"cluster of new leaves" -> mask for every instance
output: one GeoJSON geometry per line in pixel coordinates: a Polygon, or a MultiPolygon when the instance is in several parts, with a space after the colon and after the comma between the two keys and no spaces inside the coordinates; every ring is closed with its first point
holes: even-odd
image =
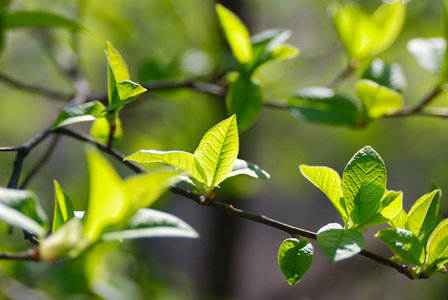
{"type": "MultiPolygon", "coordinates": [[[[342,180],[337,172],[327,167],[301,165],[300,170],[302,174],[325,194],[340,214],[344,224],[331,223],[324,226],[317,232],[317,243],[331,263],[349,258],[361,252],[364,247],[364,240],[362,234],[367,228],[384,224],[389,224],[392,228],[381,229],[376,235],[396,254],[392,259],[398,262],[415,266],[412,270],[413,278],[426,278],[436,273],[445,272],[444,264],[448,262],[448,219],[442,221],[440,206],[441,191],[435,184],[431,192],[418,199],[407,214],[403,209],[402,205],[403,197],[402,192],[390,191],[386,189],[387,176],[384,164],[381,158],[371,147],[367,146],[354,155],[347,165],[343,173],[342,180]]],[[[308,240],[303,238],[299,240],[291,239],[284,241],[280,248],[279,255],[279,263],[290,284],[298,283],[312,262],[312,247],[308,240]]]]}

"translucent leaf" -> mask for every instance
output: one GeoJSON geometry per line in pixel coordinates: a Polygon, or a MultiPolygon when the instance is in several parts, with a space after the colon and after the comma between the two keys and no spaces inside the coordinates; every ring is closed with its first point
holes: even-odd
{"type": "Polygon", "coordinates": [[[27,216],[39,224],[40,227],[47,229],[48,220],[47,216],[41,206],[39,201],[37,197],[33,192],[24,190],[20,190],[4,188],[0,187],[0,202],[11,208],[16,210],[27,216]]]}
{"type": "Polygon", "coordinates": [[[414,203],[409,212],[407,221],[406,225],[406,229],[410,231],[419,238],[423,246],[425,246],[429,236],[435,228],[440,221],[439,219],[440,211],[440,203],[439,190],[437,189],[421,197],[414,203]]]}
{"type": "Polygon", "coordinates": [[[312,87],[300,90],[296,95],[288,99],[288,104],[286,108],[293,116],[301,120],[320,123],[336,125],[353,125],[357,120],[357,107],[353,102],[344,96],[337,94],[334,90],[322,87],[312,87]]]}
{"type": "Polygon", "coordinates": [[[45,229],[37,222],[33,219],[19,211],[1,202],[0,203],[0,220],[8,225],[15,226],[32,233],[39,237],[43,237],[46,233],[46,229],[45,229]]]}
{"type": "Polygon", "coordinates": [[[349,227],[360,225],[369,219],[377,210],[380,204],[382,198],[385,192],[387,178],[384,164],[380,156],[370,146],[366,146],[355,154],[345,168],[342,179],[342,188],[350,223],[349,227]]]}
{"type": "Polygon", "coordinates": [[[263,107],[262,96],[262,88],[258,83],[243,75],[239,75],[235,81],[230,84],[226,97],[226,104],[227,110],[230,115],[236,114],[237,118],[238,127],[240,131],[243,131],[251,126],[257,119],[263,107]]]}
{"type": "Polygon", "coordinates": [[[403,93],[406,88],[406,79],[402,70],[398,63],[389,64],[385,63],[380,59],[375,59],[364,73],[362,78],[370,80],[379,84],[379,85],[387,87],[397,91],[398,92],[403,93]]]}
{"type": "Polygon", "coordinates": [[[140,95],[144,93],[147,89],[140,86],[140,85],[129,80],[125,81],[119,82],[116,84],[116,88],[118,95],[119,102],[115,103],[116,104],[109,106],[106,110],[105,108],[105,112],[109,112],[117,110],[133,101],[134,100],[140,95]]]}
{"type": "Polygon", "coordinates": [[[414,265],[420,265],[424,262],[425,258],[425,253],[423,245],[417,237],[409,231],[404,229],[396,228],[387,228],[378,232],[375,236],[381,239],[392,251],[403,259],[407,263],[414,265]]]}
{"type": "Polygon", "coordinates": [[[52,129],[55,129],[66,126],[82,122],[91,121],[96,119],[101,116],[105,108],[101,102],[97,101],[93,101],[74,106],[66,107],[62,110],[57,119],[53,125],[52,129]]]}
{"type": "Polygon", "coordinates": [[[330,9],[337,31],[343,43],[350,58],[361,60],[365,58],[379,54],[385,50],[395,41],[399,34],[403,25],[405,17],[405,4],[399,0],[392,4],[384,3],[370,16],[366,12],[355,6],[348,4],[344,5],[340,4],[331,5],[330,9]]]}
{"type": "Polygon", "coordinates": [[[119,231],[108,232],[101,237],[105,241],[120,240],[140,238],[161,237],[172,237],[195,238],[199,237],[198,233],[188,224],[176,216],[163,212],[146,208],[142,208],[131,218],[127,227],[119,231]]]}
{"type": "Polygon", "coordinates": [[[82,25],[75,21],[62,16],[46,12],[38,11],[17,11],[15,12],[5,13],[3,22],[6,29],[18,28],[27,27],[44,27],[65,28],[71,30],[76,30],[83,29],[82,25]]]}
{"type": "Polygon", "coordinates": [[[309,268],[313,260],[313,254],[314,250],[312,245],[307,238],[303,238],[297,239],[293,238],[287,239],[283,241],[280,247],[278,254],[278,263],[282,272],[286,277],[289,284],[293,285],[299,282],[302,278],[309,268]]]}
{"type": "Polygon", "coordinates": [[[56,180],[54,180],[55,197],[54,220],[53,218],[52,232],[56,231],[64,224],[74,217],[74,210],[73,205],[71,201],[67,195],[62,189],[56,180]]]}
{"type": "Polygon", "coordinates": [[[427,254],[427,261],[425,265],[432,268],[437,267],[448,262],[448,219],[445,219],[437,225],[437,226],[431,234],[427,242],[426,250],[427,254]]]}
{"type": "Polygon", "coordinates": [[[382,198],[378,209],[376,213],[370,217],[367,221],[360,225],[363,227],[371,227],[380,225],[388,223],[395,219],[399,215],[401,210],[402,210],[403,194],[402,192],[391,191],[387,191],[382,198]]]}
{"type": "Polygon", "coordinates": [[[97,150],[91,147],[87,148],[87,158],[89,170],[89,198],[87,210],[88,213],[85,225],[85,233],[89,240],[93,242],[97,240],[104,231],[110,226],[115,225],[121,222],[123,217],[127,215],[129,207],[126,203],[126,198],[122,190],[122,180],[107,160],[101,156],[97,150]]]}
{"type": "Polygon", "coordinates": [[[236,159],[233,168],[231,172],[228,176],[228,178],[231,177],[239,175],[245,175],[260,179],[269,179],[270,175],[265,171],[260,168],[256,165],[250,162],[240,159],[236,159]]]}
{"type": "Polygon", "coordinates": [[[340,224],[334,223],[330,223],[319,229],[317,237],[317,242],[330,263],[332,263],[347,259],[361,252],[364,246],[364,240],[362,234],[358,231],[354,229],[348,229],[344,230],[340,224]]]}
{"type": "Polygon", "coordinates": [[[211,187],[217,186],[221,182],[227,178],[232,171],[233,167],[238,155],[239,147],[238,129],[235,115],[233,115],[227,119],[222,121],[206,132],[194,153],[194,157],[203,169],[206,180],[206,186],[211,187]]]}
{"type": "MultiPolygon", "coordinates": [[[[106,117],[102,117],[95,120],[92,125],[90,131],[90,135],[98,141],[98,142],[106,144],[108,143],[110,131],[110,124],[106,117]]],[[[121,142],[123,138],[123,132],[121,120],[118,118],[116,118],[115,125],[115,129],[114,133],[112,146],[114,147],[118,146],[121,142]]]]}
{"type": "Polygon", "coordinates": [[[443,38],[430,38],[428,39],[419,38],[410,40],[407,44],[408,51],[412,54],[417,63],[423,68],[428,71],[432,74],[438,74],[443,67],[445,48],[446,50],[446,40],[443,38]]]}
{"type": "Polygon", "coordinates": [[[250,42],[250,37],[249,33],[247,29],[238,17],[232,12],[223,6],[217,3],[216,9],[219,21],[225,37],[230,47],[235,58],[243,70],[248,71],[248,66],[253,60],[253,51],[252,46],[250,42]]]}
{"type": "Polygon", "coordinates": [[[196,164],[194,155],[190,153],[182,151],[168,151],[146,150],[141,150],[125,158],[125,160],[130,160],[135,161],[141,163],[146,163],[163,162],[172,166],[178,169],[185,171],[192,177],[196,180],[206,185],[206,179],[204,171],[198,164],[196,164]]]}
{"type": "Polygon", "coordinates": [[[356,85],[356,91],[361,103],[362,103],[365,115],[370,118],[378,118],[384,115],[393,113],[397,111],[402,107],[403,103],[403,96],[399,93],[394,90],[378,84],[372,81],[363,79],[358,81],[356,85]]]}
{"type": "Polygon", "coordinates": [[[271,51],[269,58],[269,60],[276,60],[280,61],[292,59],[297,56],[300,52],[299,48],[296,47],[288,44],[285,44],[271,51]]]}
{"type": "Polygon", "coordinates": [[[117,88],[117,83],[124,81],[129,81],[130,78],[127,67],[125,62],[121,56],[118,52],[112,45],[110,42],[107,42],[105,51],[108,62],[108,92],[109,106],[112,106],[119,102],[120,100],[117,88]]]}
{"type": "Polygon", "coordinates": [[[392,219],[390,220],[389,224],[395,228],[400,228],[404,229],[406,226],[407,219],[408,217],[406,213],[402,208],[397,215],[392,219]]]}
{"type": "Polygon", "coordinates": [[[302,175],[306,178],[322,191],[328,198],[337,210],[341,216],[344,222],[348,221],[347,211],[346,211],[344,199],[342,195],[341,179],[338,173],[332,169],[327,167],[314,166],[300,165],[299,167],[302,175]]]}

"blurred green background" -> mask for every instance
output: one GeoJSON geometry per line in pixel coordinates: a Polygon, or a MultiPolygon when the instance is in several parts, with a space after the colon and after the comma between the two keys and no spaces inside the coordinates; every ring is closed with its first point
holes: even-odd
{"type": "MultiPolygon", "coordinates": [[[[75,260],[44,263],[0,261],[0,295],[7,299],[316,299],[443,299],[448,291],[448,278],[442,274],[427,280],[411,281],[404,276],[363,257],[330,265],[317,248],[313,265],[300,283],[290,288],[277,265],[278,247],[287,234],[259,224],[233,218],[169,193],[155,207],[173,213],[192,225],[202,235],[199,240],[173,239],[157,239],[105,244],[75,260]]],[[[9,10],[42,10],[77,19],[78,4],[86,6],[81,21],[86,30],[79,34],[79,56],[74,55],[69,32],[59,29],[18,29],[7,33],[5,47],[0,59],[0,72],[26,83],[68,93],[74,92],[72,80],[61,73],[46,49],[51,49],[60,64],[70,66],[76,59],[91,85],[92,94],[100,94],[106,91],[106,61],[104,50],[106,41],[111,41],[126,61],[133,80],[140,83],[156,80],[183,80],[192,78],[212,83],[235,65],[217,24],[213,0],[133,0],[88,1],[13,0],[9,10]]],[[[437,182],[443,191],[448,191],[448,124],[446,120],[426,117],[413,117],[378,120],[362,130],[303,123],[283,111],[265,108],[256,124],[240,135],[241,158],[254,162],[271,174],[271,179],[264,181],[237,177],[223,184],[216,199],[314,232],[327,223],[341,221],[326,197],[299,174],[298,164],[327,165],[341,173],[352,155],[366,145],[371,145],[384,159],[388,173],[388,189],[404,191],[404,207],[407,212],[413,202],[429,190],[432,181],[437,182]]],[[[289,97],[299,88],[325,85],[348,63],[326,10],[331,1],[293,0],[229,0],[221,2],[240,16],[252,34],[271,28],[289,28],[293,33],[289,43],[302,49],[300,55],[292,61],[270,63],[262,67],[255,76],[263,83],[266,99],[289,97]]],[[[177,89],[166,91],[149,91],[134,104],[127,106],[121,113],[125,136],[119,150],[126,155],[141,149],[182,150],[192,152],[207,129],[226,117],[222,99],[188,89],[177,89]]],[[[406,49],[406,43],[413,38],[442,36],[441,0],[409,1],[405,26],[397,42],[379,57],[386,61],[400,63],[407,78],[406,105],[415,104],[431,90],[438,79],[418,66],[406,49]]],[[[21,91],[0,82],[0,146],[20,145],[52,124],[64,102],[21,91]]],[[[37,193],[48,213],[53,209],[53,179],[57,179],[72,199],[77,210],[84,210],[87,191],[87,172],[83,144],[63,136],[50,160],[28,186],[37,193]]],[[[0,236],[0,251],[21,251],[30,246],[16,229],[13,234],[0,236]]],[[[0,156],[0,186],[7,186],[15,153],[2,152],[0,156]]],[[[384,244],[372,237],[377,231],[373,228],[366,233],[366,248],[387,256],[391,254],[384,244]]],[[[45,148],[45,142],[26,159],[23,174],[27,173],[40,158],[45,148]]],[[[355,74],[339,88],[354,97],[354,82],[360,74],[355,74]]],[[[381,1],[357,1],[368,10],[373,10],[381,1]]],[[[446,107],[446,97],[442,94],[433,105],[446,107]]],[[[113,162],[124,178],[130,171],[113,162]]],[[[448,217],[448,203],[442,199],[444,217],[448,217]]],[[[74,126],[88,132],[89,124],[74,126]]]]}

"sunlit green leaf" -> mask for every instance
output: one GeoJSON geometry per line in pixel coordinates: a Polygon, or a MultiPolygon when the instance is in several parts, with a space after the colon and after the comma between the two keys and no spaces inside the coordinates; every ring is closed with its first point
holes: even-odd
{"type": "Polygon", "coordinates": [[[62,189],[59,184],[55,179],[54,181],[55,197],[54,220],[53,218],[52,232],[56,231],[64,224],[74,217],[74,210],[73,205],[71,201],[67,195],[62,189]]]}
{"type": "Polygon", "coordinates": [[[206,186],[211,187],[217,186],[221,182],[227,178],[232,171],[233,167],[238,155],[239,147],[238,129],[235,114],[230,117],[220,122],[205,133],[194,153],[194,157],[203,169],[206,180],[206,186]]]}
{"type": "Polygon", "coordinates": [[[349,227],[360,225],[369,219],[377,210],[379,206],[386,189],[386,182],[387,178],[384,164],[380,156],[370,146],[366,146],[355,154],[345,168],[342,179],[342,188],[350,223],[349,227]]]}
{"type": "Polygon", "coordinates": [[[250,36],[248,30],[238,17],[232,12],[223,6],[217,3],[216,9],[219,21],[225,37],[230,46],[230,47],[235,58],[240,65],[243,71],[248,71],[248,66],[253,60],[253,51],[252,46],[250,42],[250,36]]]}
{"type": "Polygon", "coordinates": [[[427,254],[427,262],[424,264],[429,267],[436,268],[445,263],[448,262],[448,219],[445,219],[437,225],[437,226],[431,234],[427,242],[426,250],[427,254]]]}
{"type": "Polygon", "coordinates": [[[289,284],[293,285],[299,282],[302,278],[309,268],[313,260],[313,254],[314,250],[312,245],[307,238],[299,238],[301,239],[290,238],[283,241],[279,249],[278,256],[278,263],[282,272],[286,277],[289,284]]]}
{"type": "Polygon", "coordinates": [[[356,91],[359,98],[363,106],[364,111],[365,115],[369,118],[378,118],[384,115],[396,112],[402,107],[403,103],[403,96],[399,93],[389,88],[380,85],[375,82],[368,80],[363,79],[358,81],[356,85],[356,91]]]}
{"type": "Polygon", "coordinates": [[[328,198],[337,210],[341,216],[345,223],[348,221],[347,211],[346,211],[344,199],[342,194],[341,179],[338,173],[334,170],[330,168],[326,167],[314,166],[300,165],[299,167],[302,175],[306,178],[322,191],[328,198]]]}
{"type": "Polygon", "coordinates": [[[351,257],[361,252],[364,246],[364,240],[362,234],[358,231],[354,229],[344,229],[340,224],[334,223],[330,223],[320,229],[317,234],[317,241],[320,247],[331,264],[351,257]]]}
{"type": "Polygon", "coordinates": [[[103,235],[102,238],[105,241],[120,240],[140,238],[161,237],[172,237],[195,238],[199,237],[199,234],[188,224],[179,218],[168,213],[146,208],[141,208],[129,221],[129,225],[122,230],[109,232],[103,235]]]}
{"type": "Polygon", "coordinates": [[[52,128],[55,129],[66,126],[82,122],[92,121],[103,115],[102,114],[102,110],[103,112],[105,108],[101,102],[97,101],[93,101],[73,106],[69,106],[64,108],[59,115],[52,128]]]}
{"type": "MultiPolygon", "coordinates": [[[[14,209],[27,216],[39,224],[39,226],[46,230],[48,226],[48,220],[47,216],[41,206],[39,201],[37,197],[33,192],[24,190],[20,190],[4,188],[0,187],[0,202],[13,209],[14,209]]],[[[41,235],[42,231],[32,231],[41,235]]]]}
{"type": "Polygon", "coordinates": [[[407,219],[408,217],[406,213],[402,208],[397,215],[392,219],[390,220],[389,224],[395,228],[400,228],[404,229],[406,226],[407,219]]]}
{"type": "MultiPolygon", "coordinates": [[[[90,131],[90,135],[98,141],[98,142],[106,144],[108,143],[110,131],[110,124],[104,116],[95,120],[92,125],[90,131]]],[[[121,120],[118,117],[115,122],[115,129],[114,133],[112,146],[116,147],[120,144],[123,138],[123,132],[121,120]]]]}
{"type": "Polygon", "coordinates": [[[109,106],[113,106],[120,101],[120,99],[117,87],[117,83],[124,81],[129,81],[130,79],[129,73],[125,62],[121,56],[118,52],[112,45],[110,42],[107,42],[105,51],[108,62],[108,92],[109,106]]]}
{"type": "Polygon", "coordinates": [[[33,219],[19,211],[1,202],[0,203],[0,221],[12,226],[15,226],[32,233],[37,236],[42,237],[46,235],[46,230],[37,222],[33,219]]]}
{"type": "Polygon", "coordinates": [[[406,88],[406,79],[402,70],[398,63],[388,64],[380,59],[375,59],[364,73],[363,78],[373,81],[377,83],[382,86],[388,87],[401,93],[403,93],[406,88]]]}
{"type": "Polygon", "coordinates": [[[299,48],[296,47],[288,44],[285,44],[271,51],[270,55],[269,56],[269,60],[276,60],[280,61],[292,59],[297,56],[300,52],[299,48]]]}
{"type": "Polygon", "coordinates": [[[387,228],[378,232],[375,236],[381,239],[392,251],[403,259],[407,263],[414,265],[420,265],[424,262],[425,258],[425,253],[423,245],[417,237],[409,231],[404,229],[396,228],[387,228]]]}
{"type": "Polygon", "coordinates": [[[367,227],[377,226],[379,225],[391,222],[393,220],[399,215],[401,210],[402,210],[403,194],[402,192],[391,191],[387,191],[382,198],[379,206],[377,212],[373,215],[365,222],[360,226],[367,227]]]}
{"type": "Polygon", "coordinates": [[[18,28],[27,27],[44,27],[65,28],[71,30],[76,30],[83,29],[82,25],[75,21],[62,16],[46,12],[38,11],[17,11],[13,12],[5,13],[3,22],[6,29],[18,28]]]}
{"type": "Polygon", "coordinates": [[[109,112],[120,109],[122,107],[128,104],[134,100],[140,95],[146,91],[148,90],[140,85],[129,80],[125,80],[127,81],[122,81],[117,83],[116,85],[116,89],[118,94],[119,102],[115,103],[116,104],[109,106],[106,110],[105,108],[105,112],[109,112]]]}
{"type": "Polygon", "coordinates": [[[240,159],[236,159],[233,168],[231,172],[228,176],[228,178],[231,177],[239,175],[245,175],[260,179],[268,179],[271,177],[270,176],[267,172],[263,170],[258,166],[250,162],[240,159]]]}
{"type": "Polygon", "coordinates": [[[251,126],[256,120],[261,111],[263,105],[262,98],[262,89],[260,85],[252,79],[249,78],[243,75],[239,75],[236,80],[231,83],[226,98],[226,105],[228,113],[232,115],[236,113],[238,126],[238,127],[241,132],[251,126]]]}
{"type": "Polygon", "coordinates": [[[357,120],[357,107],[353,102],[344,96],[336,93],[334,90],[322,87],[312,87],[299,90],[296,95],[288,99],[287,110],[295,117],[301,120],[320,123],[336,125],[353,125],[357,120]]]}
{"type": "Polygon", "coordinates": [[[428,39],[419,38],[410,40],[407,44],[408,51],[412,54],[417,63],[423,68],[433,74],[439,74],[443,66],[444,61],[444,57],[446,46],[446,42],[445,38],[430,38],[428,39]]]}
{"type": "Polygon", "coordinates": [[[425,246],[429,236],[440,221],[439,219],[440,211],[440,201],[439,190],[437,189],[421,197],[414,203],[409,212],[407,221],[406,225],[406,229],[410,231],[419,238],[423,246],[425,246]]]}

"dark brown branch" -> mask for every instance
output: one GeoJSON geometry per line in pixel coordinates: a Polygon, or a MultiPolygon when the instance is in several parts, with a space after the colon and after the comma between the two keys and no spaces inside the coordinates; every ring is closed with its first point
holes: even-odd
{"type": "Polygon", "coordinates": [[[6,253],[0,254],[0,260],[14,260],[33,261],[38,261],[38,259],[34,253],[34,251],[29,251],[31,252],[23,253],[6,253]]]}
{"type": "Polygon", "coordinates": [[[50,90],[46,88],[42,87],[33,86],[19,81],[11,78],[10,77],[0,73],[0,80],[18,89],[25,91],[30,92],[41,95],[45,97],[57,100],[67,101],[71,99],[73,95],[70,95],[50,90]]]}

